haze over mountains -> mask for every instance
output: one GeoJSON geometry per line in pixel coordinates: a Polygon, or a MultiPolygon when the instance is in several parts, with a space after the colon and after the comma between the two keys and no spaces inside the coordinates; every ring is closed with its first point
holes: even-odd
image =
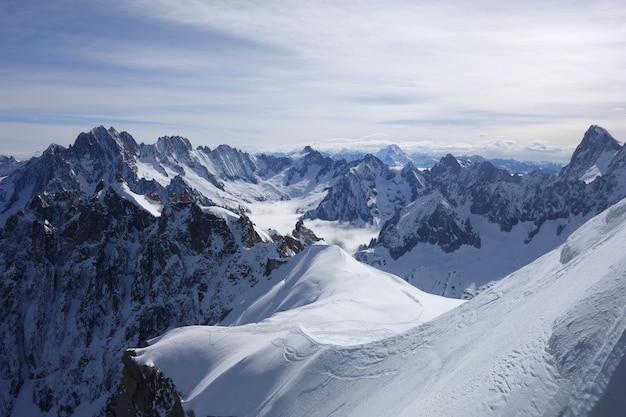
{"type": "Polygon", "coordinates": [[[555,174],[547,164],[540,170],[514,173],[481,158],[445,156],[425,170],[393,147],[376,155],[328,156],[308,147],[294,155],[251,155],[223,144],[215,149],[195,148],[183,137],[162,137],[154,144],[138,144],[130,134],[100,127],[79,135],[71,147],[51,145],[41,156],[21,163],[6,158],[0,178],[0,265],[2,293],[0,409],[4,415],[84,415],[167,412],[173,408],[196,411],[196,415],[311,415],[314,410],[336,415],[410,415],[420,409],[427,415],[456,415],[466,404],[470,415],[512,415],[514,410],[526,415],[585,415],[622,407],[607,394],[623,386],[624,279],[622,199],[626,196],[626,149],[604,129],[591,125],[567,166],[555,174]],[[122,351],[147,344],[151,346],[125,355],[123,379],[122,351]],[[222,326],[171,330],[188,325],[218,325],[222,326]],[[575,350],[581,340],[590,341],[588,348],[575,350]],[[167,378],[155,379],[154,366],[167,378]],[[534,410],[522,405],[533,397],[534,410]],[[512,338],[511,328],[526,329],[512,338]],[[458,367],[469,370],[456,380],[458,367]],[[571,338],[564,329],[580,329],[571,338]],[[151,395],[165,400],[150,403],[151,395]]]}

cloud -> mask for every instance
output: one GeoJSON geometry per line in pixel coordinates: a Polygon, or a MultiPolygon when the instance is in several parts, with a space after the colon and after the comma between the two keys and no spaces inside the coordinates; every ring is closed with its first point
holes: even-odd
{"type": "MultiPolygon", "coordinates": [[[[421,153],[436,156],[443,156],[449,153],[456,156],[471,155],[481,155],[488,158],[506,158],[538,161],[551,160],[561,162],[569,160],[574,146],[559,146],[543,141],[536,141],[529,144],[520,143],[502,136],[492,140],[447,143],[443,141],[417,141],[395,140],[379,133],[366,137],[354,138],[336,138],[310,143],[314,149],[332,152],[336,152],[346,149],[356,150],[373,153],[390,145],[397,145],[407,153],[421,153]]],[[[289,151],[299,150],[303,147],[295,145],[289,151]]],[[[271,152],[271,148],[262,150],[271,152]]],[[[251,151],[255,151],[254,147],[250,149],[251,151]]]]}
{"type": "MultiPolygon", "coordinates": [[[[625,11],[606,0],[564,4],[557,2],[504,3],[494,7],[493,2],[413,2],[409,0],[320,2],[297,0],[246,1],[148,0],[97,2],[66,0],[56,2],[7,0],[0,18],[0,42],[4,56],[0,68],[0,112],[0,142],[9,140],[7,133],[38,119],[40,127],[55,122],[80,130],[109,121],[142,137],[171,133],[189,135],[193,142],[213,146],[223,140],[235,146],[264,146],[280,148],[338,138],[355,138],[354,146],[373,133],[381,143],[396,140],[413,144],[418,148],[429,142],[439,148],[480,149],[560,155],[557,151],[539,144],[547,138],[556,150],[574,144],[589,124],[601,124],[617,137],[626,136],[623,108],[626,62],[619,40],[626,38],[625,11]],[[504,142],[487,143],[487,139],[506,136],[521,147],[515,150],[504,142]]],[[[31,129],[24,131],[24,138],[31,137],[31,129]]]]}
{"type": "Polygon", "coordinates": [[[540,141],[534,140],[536,141],[532,141],[525,146],[525,149],[531,151],[536,152],[549,153],[553,153],[560,152],[564,149],[559,148],[548,143],[544,141],[540,141]]]}

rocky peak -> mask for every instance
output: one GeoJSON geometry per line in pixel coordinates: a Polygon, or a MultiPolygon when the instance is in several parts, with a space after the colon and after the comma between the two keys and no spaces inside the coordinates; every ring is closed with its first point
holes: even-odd
{"type": "Polygon", "coordinates": [[[255,158],[249,154],[232,147],[228,145],[222,144],[212,151],[201,150],[206,153],[211,161],[219,176],[224,179],[231,180],[242,179],[248,182],[257,183],[255,158]]]}
{"type": "Polygon", "coordinates": [[[304,147],[304,154],[305,152],[304,159],[305,163],[310,164],[316,164],[323,165],[326,158],[319,151],[315,150],[309,146],[304,147]]]}
{"type": "Polygon", "coordinates": [[[12,156],[8,156],[0,155],[0,178],[9,175],[13,171],[24,163],[17,160],[12,156]]]}
{"type": "Polygon", "coordinates": [[[309,180],[313,178],[315,183],[319,182],[322,177],[326,177],[336,175],[340,170],[346,166],[346,162],[342,160],[337,161],[330,157],[325,156],[319,152],[313,149],[309,146],[306,146],[301,157],[294,159],[291,167],[290,167],[285,179],[285,184],[292,184],[306,178],[309,180]]]}
{"type": "Polygon", "coordinates": [[[614,171],[622,169],[626,166],[626,144],[624,144],[614,157],[609,166],[608,171],[614,171]]]}
{"type": "Polygon", "coordinates": [[[334,184],[329,187],[329,192],[316,208],[307,212],[305,218],[313,219],[336,220],[361,224],[381,224],[394,215],[395,211],[408,203],[410,199],[414,199],[424,184],[423,178],[412,165],[408,165],[400,171],[391,168],[375,156],[368,153],[362,160],[349,163],[349,169],[342,171],[334,184]]]}
{"type": "Polygon", "coordinates": [[[436,164],[431,168],[430,173],[433,178],[455,176],[459,174],[462,168],[458,160],[451,154],[447,154],[436,164]]]}
{"type": "Polygon", "coordinates": [[[181,401],[181,397],[174,387],[172,381],[155,368],[144,365],[140,365],[132,358],[136,356],[135,350],[129,349],[123,354],[122,361],[124,365],[122,387],[116,399],[115,410],[116,417],[134,417],[138,415],[165,415],[173,417],[184,417],[181,401]]]}
{"type": "Polygon", "coordinates": [[[303,153],[303,157],[296,161],[301,163],[303,168],[309,167],[313,165],[319,165],[324,170],[329,169],[336,164],[346,163],[342,161],[336,161],[329,157],[323,155],[323,154],[309,146],[305,146],[303,153]]]}
{"type": "Polygon", "coordinates": [[[621,148],[620,143],[615,139],[604,129],[596,125],[592,125],[585,133],[581,142],[576,149],[573,154],[569,164],[563,168],[558,177],[575,180],[581,180],[588,182],[605,173],[613,157],[621,148]]]}
{"type": "Polygon", "coordinates": [[[396,144],[392,144],[379,150],[375,155],[378,158],[386,164],[390,166],[398,166],[403,165],[410,161],[410,159],[406,153],[396,144]]]}
{"type": "Polygon", "coordinates": [[[379,166],[383,166],[385,164],[384,163],[381,159],[376,156],[372,154],[366,154],[361,162],[369,164],[375,164],[379,166]]]}
{"type": "Polygon", "coordinates": [[[164,136],[157,139],[156,146],[157,150],[166,156],[171,157],[175,159],[179,159],[187,160],[189,157],[189,155],[193,148],[189,140],[183,137],[179,136],[164,136]]]}
{"type": "Polygon", "coordinates": [[[401,177],[410,185],[411,189],[411,201],[416,200],[419,190],[426,187],[426,181],[424,177],[422,172],[417,168],[414,165],[410,160],[401,170],[401,177]]]}
{"type": "Polygon", "coordinates": [[[139,154],[139,146],[131,135],[125,132],[119,133],[113,128],[106,129],[102,126],[98,126],[87,133],[81,133],[77,138],[74,144],[67,150],[68,160],[68,169],[71,174],[81,185],[83,192],[90,193],[98,182],[103,179],[109,183],[113,183],[119,175],[127,179],[131,185],[136,179],[135,165],[139,154]]]}
{"type": "Polygon", "coordinates": [[[389,253],[393,259],[397,259],[421,243],[426,243],[439,246],[447,254],[455,251],[464,245],[480,248],[481,244],[481,239],[478,232],[474,230],[469,219],[461,219],[450,203],[439,192],[432,195],[422,197],[419,203],[413,203],[398,211],[394,217],[383,226],[378,239],[379,243],[389,249],[389,253]]]}
{"type": "Polygon", "coordinates": [[[385,163],[375,156],[371,154],[366,154],[363,160],[357,163],[352,171],[353,172],[357,173],[362,177],[368,178],[372,178],[377,175],[382,175],[385,173],[391,173],[388,167],[385,163]]]}
{"type": "Polygon", "coordinates": [[[503,169],[498,168],[489,161],[485,161],[478,163],[475,167],[476,175],[475,173],[476,181],[497,182],[504,181],[502,182],[518,181],[522,178],[516,175],[516,176],[509,175],[511,174],[503,169]]]}
{"type": "Polygon", "coordinates": [[[112,127],[108,129],[101,125],[94,128],[88,133],[83,132],[77,138],[73,146],[74,155],[79,158],[89,155],[93,160],[106,155],[112,158],[122,154],[126,160],[139,154],[139,146],[131,135],[125,132],[119,133],[112,127]]]}

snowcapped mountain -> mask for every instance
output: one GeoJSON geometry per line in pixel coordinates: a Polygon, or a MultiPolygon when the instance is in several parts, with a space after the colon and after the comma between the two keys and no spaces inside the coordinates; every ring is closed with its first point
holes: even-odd
{"type": "Polygon", "coordinates": [[[399,169],[391,168],[374,156],[367,154],[363,160],[353,162],[342,174],[316,208],[307,212],[305,217],[313,219],[332,220],[348,222],[359,224],[382,224],[395,214],[398,210],[416,197],[419,189],[423,188],[423,181],[418,171],[410,163],[399,169]]]}
{"type": "Polygon", "coordinates": [[[562,170],[563,166],[560,164],[546,161],[542,162],[520,161],[512,159],[506,159],[498,158],[486,159],[480,156],[473,155],[471,156],[461,156],[460,159],[465,159],[477,162],[488,161],[498,168],[503,169],[513,174],[527,174],[535,171],[539,171],[552,174],[557,174],[562,170]]]}
{"type": "MultiPolygon", "coordinates": [[[[593,218],[569,237],[565,244],[507,277],[473,299],[425,322],[414,308],[427,312],[430,308],[425,299],[394,282],[401,294],[381,281],[374,294],[368,294],[374,276],[357,285],[360,292],[342,291],[343,281],[366,272],[335,249],[314,247],[290,261],[283,280],[254,302],[247,302],[232,327],[191,327],[176,329],[150,342],[148,347],[127,351],[126,386],[135,386],[135,392],[122,392],[120,407],[148,407],[137,411],[166,413],[173,409],[199,415],[278,416],[309,415],[372,416],[390,415],[483,416],[521,415],[530,416],[622,416],[626,401],[622,394],[626,381],[626,311],[624,307],[626,258],[620,248],[626,245],[626,199],[593,218]],[[413,325],[379,339],[380,334],[367,330],[378,325],[368,320],[379,320],[385,330],[404,318],[395,315],[407,308],[408,317],[413,316],[413,325]],[[155,372],[161,378],[154,391],[170,401],[148,404],[140,399],[155,372]],[[378,300],[402,303],[391,309],[376,305],[378,300]],[[325,271],[329,264],[338,266],[334,279],[325,271]],[[381,308],[373,317],[361,309],[370,307],[381,308]],[[361,345],[362,332],[374,336],[361,345]],[[341,338],[335,336],[338,325],[341,338]]],[[[444,299],[428,299],[438,305],[444,299]]]]}
{"type": "Polygon", "coordinates": [[[38,195],[60,193],[68,193],[78,200],[91,195],[101,181],[110,184],[123,177],[132,191],[138,194],[158,196],[164,203],[174,194],[179,195],[186,190],[194,198],[206,204],[216,204],[236,209],[251,202],[271,200],[283,200],[323,190],[346,165],[344,161],[335,161],[307,147],[301,154],[291,158],[282,158],[263,155],[258,158],[225,145],[212,150],[205,147],[193,149],[189,141],[181,137],[161,137],[153,145],[137,144],[130,134],[99,126],[87,133],[80,133],[73,146],[66,148],[53,144],[38,158],[34,158],[14,170],[0,184],[0,224],[4,224],[8,216],[24,208],[28,201],[38,195]]]}
{"type": "MultiPolygon", "coordinates": [[[[129,133],[99,127],[80,135],[69,148],[52,144],[41,156],[11,167],[0,181],[0,296],[4,313],[0,326],[0,415],[101,415],[103,408],[113,412],[120,384],[122,351],[180,326],[223,323],[232,325],[218,331],[248,339],[260,323],[273,323],[271,332],[261,331],[258,354],[263,356],[275,346],[267,338],[294,327],[292,320],[301,320],[308,336],[325,346],[377,342],[462,303],[458,300],[445,301],[362,265],[334,246],[312,245],[322,238],[355,247],[368,242],[358,230],[379,235],[355,256],[430,293],[468,299],[482,291],[489,292],[494,282],[562,244],[581,224],[626,195],[626,151],[602,129],[592,125],[566,168],[559,175],[539,172],[516,176],[487,162],[446,156],[429,169],[418,169],[410,162],[402,166],[390,166],[371,154],[349,162],[328,157],[309,147],[289,156],[252,155],[226,145],[194,148],[188,139],[177,136],[160,137],[154,144],[138,144],[129,133]],[[372,301],[372,294],[389,295],[372,301]],[[287,259],[305,250],[291,262],[287,259]]],[[[132,369],[134,360],[125,355],[126,371],[137,377],[146,369],[132,369]]],[[[243,359],[235,348],[231,360],[243,359]]],[[[225,369],[220,379],[236,375],[225,369]]],[[[159,388],[158,378],[147,385],[159,388]]]]}
{"type": "Polygon", "coordinates": [[[609,166],[615,155],[619,152],[622,147],[619,142],[612,137],[606,130],[598,126],[591,126],[584,136],[582,141],[573,153],[570,163],[561,171],[560,176],[580,180],[589,183],[598,177],[604,175],[607,171],[609,166]]]}
{"type": "Polygon", "coordinates": [[[373,155],[375,156],[386,164],[392,167],[397,166],[402,166],[411,161],[410,157],[398,146],[393,144],[380,149],[373,155]]]}
{"type": "Polygon", "coordinates": [[[421,172],[426,186],[411,203],[403,207],[387,222],[383,224],[378,239],[356,255],[358,259],[405,278],[418,287],[426,291],[447,296],[469,298],[489,284],[523,266],[560,244],[585,221],[610,205],[625,197],[624,165],[618,162],[624,150],[606,131],[593,125],[587,132],[568,166],[558,175],[536,172],[522,176],[509,174],[486,161],[477,163],[459,160],[451,155],[445,157],[429,171],[421,172]],[[589,181],[591,171],[597,176],[589,181]],[[598,152],[597,147],[611,150],[598,152]],[[605,167],[598,172],[597,166],[605,167]]]}
{"type": "MultiPolygon", "coordinates": [[[[52,144],[44,153],[12,171],[0,184],[3,226],[0,230],[3,320],[0,324],[1,415],[98,415],[117,391],[121,366],[119,356],[126,346],[139,344],[169,329],[183,325],[217,323],[229,314],[234,297],[262,282],[287,257],[297,253],[317,238],[301,224],[288,236],[256,228],[240,206],[216,206],[212,202],[246,204],[239,196],[254,180],[261,184],[249,200],[269,190],[272,197],[299,193],[321,173],[323,160],[316,159],[311,174],[306,154],[299,163],[284,167],[278,164],[277,172],[287,177],[296,168],[292,182],[280,181],[281,188],[253,176],[237,163],[246,160],[246,155],[230,148],[193,150],[185,138],[163,137],[154,145],[137,145],[130,135],[101,127],[80,135],[69,149],[52,144]]],[[[266,158],[264,169],[271,169],[266,158]]]]}
{"type": "Polygon", "coordinates": [[[205,206],[184,198],[165,205],[132,192],[127,183],[119,182],[104,186],[83,203],[62,195],[34,197],[26,210],[9,216],[0,236],[2,275],[2,302],[4,315],[0,328],[2,415],[37,415],[48,412],[54,415],[96,415],[118,388],[120,352],[130,344],[136,345],[173,327],[191,324],[209,324],[218,322],[230,312],[234,297],[246,291],[260,281],[279,264],[282,257],[298,252],[304,246],[293,237],[271,236],[255,227],[247,217],[216,206],[205,206]]]}
{"type": "MultiPolygon", "coordinates": [[[[361,160],[368,154],[374,156],[390,167],[401,166],[412,160],[411,156],[409,155],[396,144],[392,144],[381,148],[374,152],[367,152],[351,149],[342,149],[337,152],[325,152],[330,156],[338,160],[343,160],[350,162],[361,160]]],[[[434,159],[433,163],[437,161],[434,159]]]]}

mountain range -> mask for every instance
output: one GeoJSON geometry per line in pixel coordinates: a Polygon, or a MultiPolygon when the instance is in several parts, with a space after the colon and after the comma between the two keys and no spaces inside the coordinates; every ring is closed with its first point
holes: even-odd
{"type": "MultiPolygon", "coordinates": [[[[471,300],[452,308],[438,300],[417,295],[410,297],[426,312],[435,308],[444,314],[414,315],[412,327],[403,331],[388,324],[406,311],[406,297],[389,286],[365,297],[373,304],[352,306],[363,292],[371,290],[369,278],[359,285],[359,294],[332,303],[333,318],[342,317],[341,338],[335,338],[336,322],[326,326],[327,298],[308,299],[305,292],[294,291],[297,286],[308,281],[317,261],[325,268],[351,269],[350,277],[360,279],[361,267],[336,258],[339,249],[311,247],[289,264],[308,262],[311,268],[294,286],[292,269],[285,270],[287,278],[243,310],[244,322],[230,322],[228,326],[190,326],[172,330],[150,342],[149,346],[126,351],[125,387],[135,387],[134,396],[125,391],[123,407],[137,407],[130,416],[149,410],[164,414],[184,409],[197,415],[277,416],[460,416],[621,416],[626,408],[626,310],[623,299],[626,294],[626,258],[620,249],[626,242],[626,204],[623,200],[583,225],[561,246],[505,278],[471,300]],[[165,399],[152,408],[141,401],[142,387],[149,385],[154,380],[152,398],[165,399]],[[268,315],[257,315],[273,301],[284,304],[285,296],[291,301],[288,309],[268,315]],[[379,301],[382,309],[372,317],[361,311],[379,301]],[[397,308],[383,308],[390,297],[398,302],[397,308]],[[361,320],[350,325],[353,312],[361,320]],[[388,322],[380,326],[379,322],[385,314],[388,322]],[[155,369],[161,379],[157,384],[154,378],[155,369]],[[371,327],[386,333],[371,332],[371,327]]],[[[345,277],[339,273],[330,288],[345,277]]],[[[310,293],[317,297],[319,289],[310,293]]]]}
{"type": "MultiPolygon", "coordinates": [[[[626,196],[626,149],[600,126],[590,126],[566,167],[555,174],[546,169],[514,174],[481,158],[444,157],[426,170],[410,161],[389,164],[373,154],[354,159],[333,158],[308,147],[293,155],[249,154],[226,145],[194,148],[186,138],[166,135],[153,144],[138,144],[130,134],[101,126],[80,135],[69,148],[51,144],[40,156],[21,163],[7,159],[0,184],[0,267],[2,290],[0,409],[3,415],[152,415],[195,410],[202,415],[310,415],[336,387],[345,395],[345,406],[330,400],[339,415],[364,415],[358,399],[367,394],[372,415],[386,407],[401,414],[436,397],[399,398],[407,391],[397,390],[393,404],[380,399],[374,384],[355,383],[352,391],[337,382],[399,375],[395,387],[411,373],[397,370],[416,340],[434,340],[422,349],[426,358],[446,354],[446,370],[469,364],[451,359],[456,348],[469,361],[483,345],[460,346],[449,323],[476,316],[463,326],[469,341],[499,316],[510,317],[509,326],[520,324],[513,296],[503,293],[528,294],[528,307],[548,296],[538,289],[553,275],[554,291],[565,292],[563,274],[578,282],[586,273],[573,267],[586,258],[587,248],[602,247],[602,261],[619,270],[621,233],[620,201],[626,196]],[[253,375],[243,402],[226,395],[253,375]],[[596,227],[613,236],[613,247],[588,225],[604,221],[612,227],[596,227]],[[498,309],[480,309],[496,293],[498,309]],[[356,248],[353,255],[322,240],[356,248]],[[187,345],[194,353],[167,353],[187,345]],[[187,325],[203,325],[188,330],[173,330],[187,325]],[[204,340],[216,348],[205,353],[204,340]],[[332,383],[321,383],[324,374],[332,383]]],[[[523,352],[541,370],[543,405],[591,408],[603,401],[612,408],[615,401],[601,398],[621,383],[621,318],[603,346],[573,354],[592,355],[606,362],[600,392],[584,404],[569,399],[574,395],[587,395],[588,385],[560,385],[561,378],[572,382],[582,374],[567,371],[573,345],[558,325],[528,334],[523,352]],[[554,368],[546,368],[539,353],[556,342],[554,368]],[[548,399],[548,392],[560,396],[563,400],[548,399]]],[[[600,332],[599,322],[585,322],[586,314],[602,302],[609,314],[620,316],[612,306],[625,297],[616,275],[609,271],[587,280],[614,280],[599,286],[597,298],[585,298],[582,283],[535,322],[566,320],[566,312],[575,312],[582,321],[581,338],[600,332]]],[[[516,364],[497,388],[536,384],[516,364]]],[[[423,393],[453,377],[424,371],[424,385],[407,384],[423,393]]],[[[486,395],[487,403],[509,405],[508,398],[486,395]]],[[[433,369],[417,360],[406,367],[433,369]]],[[[475,386],[488,391],[494,386],[487,383],[475,386]]],[[[440,390],[438,396],[459,394],[440,390]]],[[[468,389],[458,402],[475,392],[468,389]]]]}
{"type": "MultiPolygon", "coordinates": [[[[382,147],[378,151],[370,153],[387,165],[392,166],[401,166],[409,162],[417,167],[428,169],[435,165],[444,155],[438,155],[418,152],[410,153],[405,151],[397,145],[393,144],[382,147]]],[[[561,164],[546,161],[542,162],[520,161],[513,159],[493,158],[487,159],[479,155],[462,155],[458,158],[467,161],[479,162],[488,161],[497,167],[508,171],[515,174],[525,174],[534,171],[543,171],[549,173],[558,173],[562,168],[561,164]]],[[[336,152],[326,151],[323,153],[336,159],[342,159],[349,162],[362,159],[368,154],[367,152],[347,149],[342,149],[336,152]]],[[[282,154],[287,156],[290,154],[282,154]]]]}

